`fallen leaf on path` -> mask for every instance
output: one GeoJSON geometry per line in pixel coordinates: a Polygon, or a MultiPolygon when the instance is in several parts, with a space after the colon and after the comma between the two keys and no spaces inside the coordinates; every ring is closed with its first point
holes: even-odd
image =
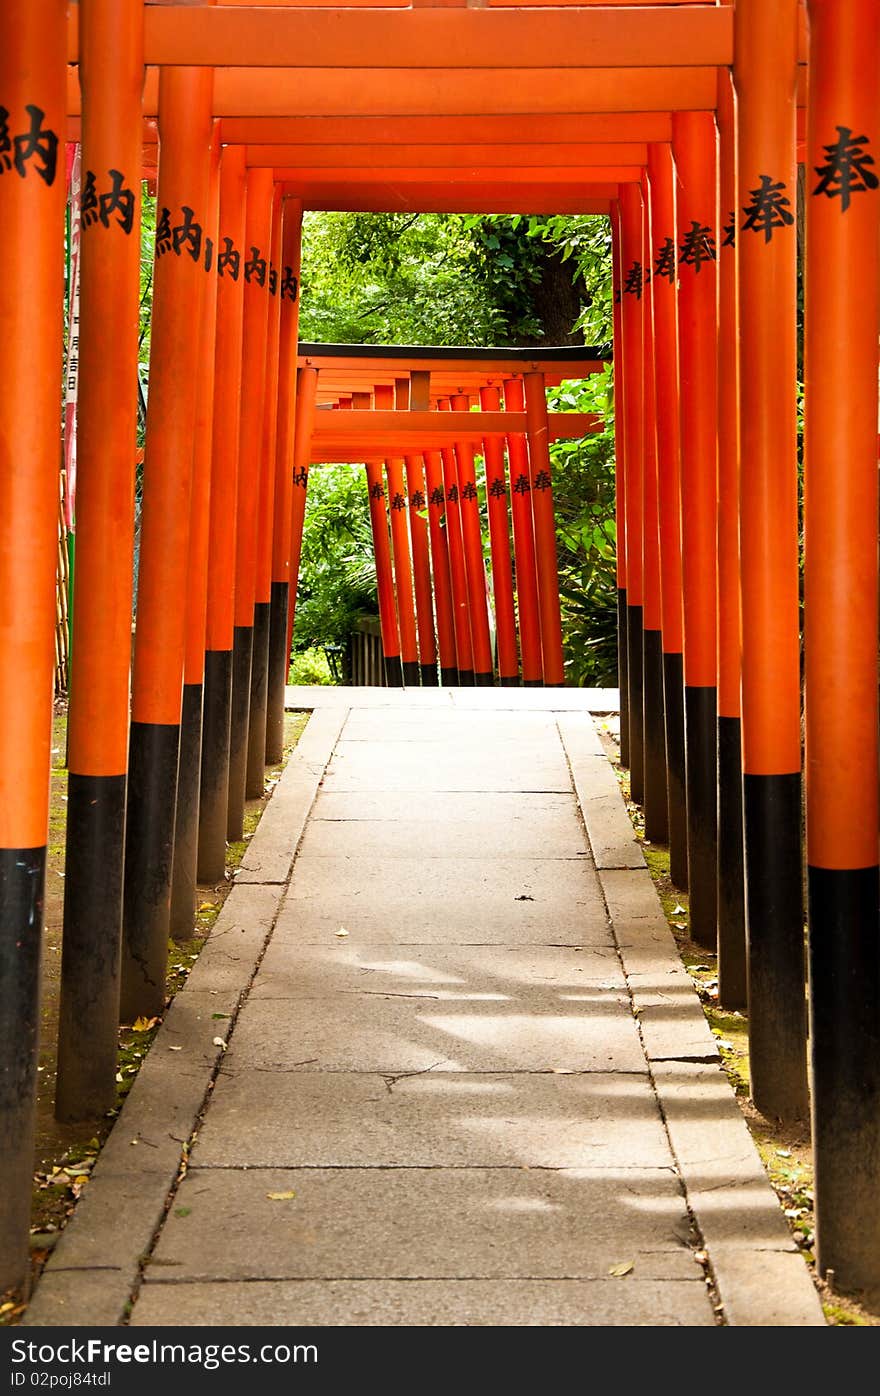
{"type": "Polygon", "coordinates": [[[608,1272],[610,1276],[619,1277],[623,1277],[632,1272],[634,1268],[634,1263],[630,1261],[619,1263],[611,1267],[608,1272]]]}
{"type": "Polygon", "coordinates": [[[218,1036],[213,1039],[213,1045],[220,1047],[223,1051],[227,1051],[227,1042],[223,1038],[218,1036]]]}
{"type": "Polygon", "coordinates": [[[179,1052],[183,1050],[181,1046],[171,1045],[173,1046],[169,1046],[168,1051],[179,1052]]]}
{"type": "Polygon", "coordinates": [[[132,1031],[137,1033],[149,1031],[159,1023],[159,1017],[153,1017],[149,1018],[143,1017],[138,1017],[132,1025],[132,1031]]]}
{"type": "Polygon", "coordinates": [[[341,927],[340,929],[336,931],[335,935],[340,938],[348,937],[349,933],[345,928],[341,927]]]}
{"type": "Polygon", "coordinates": [[[270,1192],[266,1194],[266,1195],[269,1200],[279,1201],[286,1200],[293,1200],[296,1196],[295,1191],[270,1192]]]}

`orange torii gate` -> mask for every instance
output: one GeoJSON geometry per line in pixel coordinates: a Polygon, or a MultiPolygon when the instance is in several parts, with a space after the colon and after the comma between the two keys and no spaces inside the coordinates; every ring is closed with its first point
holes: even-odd
{"type": "MultiPolygon", "coordinates": [[[[498,651],[498,678],[503,684],[520,682],[519,651],[534,683],[560,684],[564,679],[548,441],[578,437],[603,427],[594,414],[546,413],[545,388],[601,369],[608,355],[603,350],[573,349],[512,350],[415,348],[301,344],[299,370],[317,374],[316,407],[305,430],[302,449],[312,463],[324,461],[362,463],[367,466],[388,683],[438,683],[432,597],[436,603],[441,667],[450,682],[493,682],[493,661],[488,650],[479,670],[473,658],[479,611],[486,612],[479,501],[475,481],[458,475],[448,488],[434,478],[427,488],[425,470],[431,473],[430,457],[441,451],[483,453],[487,467],[486,498],[498,651]],[[470,638],[466,653],[455,646],[455,624],[446,601],[455,591],[449,571],[448,535],[454,505],[469,522],[469,544],[462,543],[467,580],[460,624],[470,638]],[[507,494],[526,502],[529,525],[514,532],[517,612],[514,607],[507,494]],[[499,387],[535,383],[538,394],[519,412],[497,410],[499,387]],[[389,510],[395,572],[392,579],[387,543],[389,510]],[[504,461],[505,443],[511,448],[511,477],[508,485],[504,461]],[[527,443],[524,469],[513,443],[527,443]],[[537,633],[541,638],[537,656],[526,651],[537,633]],[[451,402],[468,413],[465,418],[445,410],[451,402]],[[429,560],[424,514],[432,524],[429,560]],[[369,416],[347,412],[347,406],[369,408],[369,416]],[[541,516],[547,510],[549,533],[541,516]],[[544,597],[541,613],[535,598],[544,597]]],[[[298,553],[308,472],[304,464],[294,474],[296,518],[292,548],[298,553]]],[[[297,577],[294,570],[289,583],[295,593],[297,577]]]]}
{"type": "MultiPolygon", "coordinates": [[[[172,887],[189,885],[173,833],[201,763],[200,861],[214,869],[240,797],[214,776],[236,742],[236,791],[277,738],[288,629],[310,423],[328,414],[314,404],[321,373],[305,365],[295,380],[300,230],[303,209],[610,214],[616,267],[618,527],[623,745],[654,822],[666,803],[675,877],[691,883],[696,938],[719,945],[722,999],[741,1005],[747,936],[753,1097],[768,1113],[801,1117],[807,1102],[800,856],[800,733],[795,316],[795,161],[805,161],[810,256],[806,266],[805,596],[811,1053],[819,1264],[846,1286],[877,1285],[880,1248],[880,978],[878,974],[877,401],[880,89],[876,0],[736,0],[735,4],[534,3],[341,5],[144,3],[140,0],[6,0],[0,56],[0,352],[5,390],[0,479],[0,1126],[24,1147],[11,1159],[0,1209],[0,1285],[25,1275],[51,716],[59,417],[55,395],[62,355],[63,141],[83,142],[83,233],[78,568],[72,687],[59,1114],[84,1118],[112,1104],[118,996],[129,1014],[160,1009],[172,887]],[[140,174],[158,170],[159,208],[141,568],[131,716],[128,708],[140,174]],[[88,1013],[90,1051],[75,1054],[75,1030],[88,1013]]],[[[421,419],[415,436],[382,441],[430,491],[470,477],[463,424],[428,439],[421,419]]],[[[470,602],[465,529],[449,529],[445,643],[470,602]]],[[[521,377],[502,382],[504,415],[529,413],[521,377]]],[[[524,681],[534,675],[540,633],[522,634],[524,681]]],[[[409,378],[412,421],[436,414],[409,378]]],[[[523,513],[513,508],[514,543],[527,555],[523,513]]],[[[480,409],[489,418],[503,409],[492,383],[480,409]]],[[[521,434],[512,435],[511,467],[524,468],[521,434]]],[[[544,614],[536,566],[532,613],[544,614]]]]}

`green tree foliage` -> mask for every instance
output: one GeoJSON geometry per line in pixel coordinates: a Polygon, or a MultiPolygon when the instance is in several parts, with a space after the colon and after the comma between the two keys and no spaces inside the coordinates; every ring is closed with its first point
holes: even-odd
{"type": "Polygon", "coordinates": [[[376,613],[376,582],[368,497],[363,467],[340,464],[315,467],[310,471],[295,624],[295,647],[298,652],[314,647],[343,645],[356,620],[376,613]]]}

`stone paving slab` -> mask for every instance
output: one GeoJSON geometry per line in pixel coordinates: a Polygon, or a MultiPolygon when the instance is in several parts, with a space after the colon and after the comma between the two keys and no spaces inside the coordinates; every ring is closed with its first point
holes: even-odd
{"type": "Polygon", "coordinates": [[[329,1278],[607,1278],[611,1266],[630,1261],[637,1279],[692,1278],[695,1264],[689,1245],[690,1226],[678,1179],[672,1169],[605,1171],[524,1169],[365,1169],[227,1170],[191,1168],[182,1183],[153,1255],[164,1279],[329,1278]],[[294,1191],[294,1199],[275,1202],[268,1193],[294,1191]]]}
{"type": "MultiPolygon", "coordinates": [[[[536,838],[534,824],[527,819],[512,819],[503,823],[480,823],[476,830],[473,821],[457,820],[448,824],[420,817],[419,805],[414,803],[412,817],[404,820],[335,819],[317,816],[309,822],[301,847],[303,857],[354,857],[362,854],[368,846],[378,859],[409,857],[417,850],[421,859],[448,858],[477,860],[523,858],[578,858],[591,861],[573,805],[566,805],[551,814],[545,811],[541,818],[541,839],[536,838]]],[[[333,796],[327,795],[321,803],[321,816],[333,796]]]]}
{"type": "Polygon", "coordinates": [[[619,691],[615,688],[517,688],[513,687],[471,688],[403,688],[328,686],[287,686],[285,703],[288,710],[321,710],[326,707],[353,708],[451,709],[464,711],[521,712],[531,709],[543,712],[570,711],[607,714],[619,712],[619,691]]]}
{"type": "Polygon", "coordinates": [[[132,1326],[147,1325],[190,1326],[194,1325],[415,1326],[712,1326],[714,1317],[703,1279],[641,1280],[629,1275],[621,1279],[575,1280],[482,1280],[361,1280],[146,1283],[131,1320],[132,1326]]]}
{"type": "Polygon", "coordinates": [[[397,822],[421,819],[437,824],[438,832],[446,832],[445,825],[479,823],[489,836],[493,825],[506,826],[542,822],[546,815],[552,820],[561,815],[572,816],[583,837],[583,829],[573,791],[549,793],[533,792],[396,792],[384,791],[329,792],[323,788],[319,791],[309,822],[309,833],[317,821],[349,821],[397,822]]]}
{"type": "Polygon", "coordinates": [[[610,1162],[613,1167],[673,1168],[673,1158],[648,1076],[591,1075],[465,1075],[430,1073],[399,1078],[361,1073],[347,1075],[223,1072],[217,1082],[209,1114],[191,1156],[196,1167],[272,1168],[311,1167],[463,1167],[601,1169],[610,1162]]]}
{"type": "Polygon", "coordinates": [[[572,1002],[595,986],[625,992],[627,984],[614,947],[500,946],[458,946],[402,947],[395,943],[361,948],[333,937],[333,943],[323,947],[301,945],[293,937],[272,939],[250,996],[252,1002],[329,996],[336,993],[393,994],[445,1001],[545,1004],[572,1002]]]}
{"type": "Polygon", "coordinates": [[[544,1012],[521,1005],[439,1002],[360,994],[294,1000],[284,1009],[274,1000],[250,1000],[241,1011],[225,1062],[230,1071],[366,1071],[392,1074],[419,1071],[644,1071],[644,1056],[626,995],[618,990],[597,991],[594,1001],[551,1006],[544,1012]]]}

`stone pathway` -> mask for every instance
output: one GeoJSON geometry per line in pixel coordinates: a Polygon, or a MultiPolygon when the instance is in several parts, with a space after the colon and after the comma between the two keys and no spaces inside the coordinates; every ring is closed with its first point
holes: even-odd
{"type": "Polygon", "coordinates": [[[136,1291],[132,1325],[212,1323],[606,1325],[818,1324],[822,1313],[730,1092],[693,989],[680,963],[591,719],[564,693],[506,690],[382,695],[382,690],[334,690],[326,696],[270,805],[224,917],[167,1019],[73,1221],[55,1252],[28,1316],[29,1323],[121,1321],[124,1285],[136,1291]],[[158,1178],[190,1131],[169,1113],[169,1071],[200,1119],[167,1214],[158,1178]]]}

